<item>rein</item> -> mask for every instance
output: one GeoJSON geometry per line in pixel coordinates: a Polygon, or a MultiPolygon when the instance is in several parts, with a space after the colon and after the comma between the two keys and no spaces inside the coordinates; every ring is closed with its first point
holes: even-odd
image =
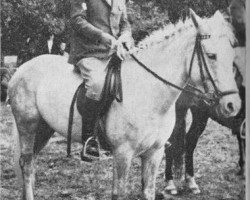
{"type": "MultiPolygon", "coordinates": [[[[238,93],[238,91],[232,90],[221,92],[216,85],[209,70],[205,59],[203,50],[201,44],[201,40],[210,38],[210,35],[203,35],[197,34],[194,48],[190,63],[188,83],[191,78],[191,75],[192,71],[194,58],[195,54],[197,54],[201,77],[205,91],[205,93],[201,91],[201,90],[190,84],[188,84],[191,88],[195,90],[195,91],[185,89],[165,79],[157,74],[149,68],[137,58],[134,54],[130,54],[130,55],[139,65],[156,78],[165,84],[184,92],[194,95],[201,99],[207,104],[211,106],[218,102],[220,98],[224,96],[229,95],[236,93],[238,93]],[[205,83],[205,76],[203,67],[204,65],[205,71],[208,75],[209,79],[211,82],[215,91],[214,93],[209,93],[207,87],[205,83]]],[[[125,48],[128,52],[129,50],[125,44],[124,45],[125,48]]]]}

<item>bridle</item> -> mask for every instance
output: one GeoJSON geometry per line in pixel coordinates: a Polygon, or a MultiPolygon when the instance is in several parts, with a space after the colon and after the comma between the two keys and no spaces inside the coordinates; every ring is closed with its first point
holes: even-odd
{"type": "MultiPolygon", "coordinates": [[[[237,93],[239,92],[236,90],[220,91],[216,85],[214,80],[208,68],[201,43],[201,40],[208,39],[212,36],[208,35],[202,35],[198,33],[196,37],[196,39],[195,44],[190,63],[187,85],[191,87],[194,90],[190,90],[181,87],[166,80],[157,74],[149,68],[143,63],[132,53],[130,55],[139,65],[156,78],[165,84],[184,92],[191,94],[198,97],[200,99],[204,101],[207,105],[212,106],[218,103],[221,98],[225,96],[237,93]],[[192,72],[194,59],[195,55],[197,55],[201,78],[205,92],[203,92],[199,89],[189,83],[191,79],[192,72]],[[210,93],[206,84],[205,75],[205,73],[207,73],[209,80],[212,84],[214,91],[215,92],[210,93]]],[[[124,46],[127,51],[128,49],[126,45],[125,44],[124,46]]]]}
{"type": "MultiPolygon", "coordinates": [[[[200,74],[203,85],[205,91],[204,95],[209,98],[208,101],[205,99],[203,99],[206,103],[210,105],[211,104],[213,105],[219,101],[219,99],[225,96],[237,93],[239,92],[235,90],[230,90],[221,92],[216,85],[214,80],[208,68],[205,57],[204,58],[204,53],[203,49],[201,45],[201,40],[208,39],[212,36],[208,35],[205,35],[197,34],[196,39],[195,45],[191,59],[189,71],[189,79],[191,79],[192,70],[193,66],[193,62],[195,54],[197,54],[199,68],[200,70],[200,74]],[[206,82],[205,77],[205,73],[207,73],[209,80],[212,84],[214,91],[213,93],[210,93],[208,88],[206,84],[204,83],[206,82]]],[[[196,90],[197,88],[189,84],[187,85],[191,86],[191,87],[196,90]]]]}

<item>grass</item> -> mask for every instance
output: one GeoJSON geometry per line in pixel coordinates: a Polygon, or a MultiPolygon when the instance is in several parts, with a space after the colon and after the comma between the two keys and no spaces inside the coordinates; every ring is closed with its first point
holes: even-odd
{"type": "MultiPolygon", "coordinates": [[[[81,162],[79,159],[79,152],[82,147],[78,144],[73,144],[73,158],[66,158],[66,145],[65,140],[54,136],[51,141],[41,152],[37,160],[36,186],[35,195],[36,200],[104,200],[111,199],[112,179],[112,158],[102,161],[98,161],[92,164],[81,162]]],[[[178,181],[180,189],[180,194],[173,199],[182,200],[243,200],[245,195],[244,186],[244,180],[236,174],[239,170],[238,161],[238,149],[236,137],[231,134],[230,130],[210,120],[204,133],[199,140],[194,157],[196,180],[199,185],[202,193],[198,195],[191,194],[185,186],[184,182],[178,181]]],[[[21,188],[17,183],[17,179],[13,170],[13,151],[12,147],[13,141],[11,130],[13,125],[11,113],[9,108],[2,104],[1,109],[0,127],[1,133],[0,147],[1,149],[0,155],[1,165],[1,193],[0,200],[16,200],[20,198],[21,192],[21,188]]],[[[133,162],[130,174],[128,187],[130,192],[127,199],[140,199],[141,184],[140,183],[140,160],[135,158],[133,162]]],[[[157,193],[163,192],[165,186],[164,179],[164,172],[165,162],[163,158],[159,171],[157,182],[157,193]]],[[[157,195],[157,199],[163,199],[163,196],[157,195]]]]}

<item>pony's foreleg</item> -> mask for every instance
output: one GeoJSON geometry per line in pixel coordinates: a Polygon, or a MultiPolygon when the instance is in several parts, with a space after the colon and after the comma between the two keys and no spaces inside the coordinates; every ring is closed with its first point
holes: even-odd
{"type": "Polygon", "coordinates": [[[147,152],[147,153],[141,156],[142,164],[142,186],[143,198],[146,200],[154,200],[155,198],[155,186],[156,178],[159,166],[163,156],[164,151],[164,147],[163,147],[159,149],[154,149],[154,151],[147,152]]]}
{"type": "Polygon", "coordinates": [[[34,189],[35,177],[35,171],[34,164],[35,160],[34,149],[35,134],[34,129],[37,125],[36,122],[32,122],[28,123],[26,121],[25,126],[21,125],[18,126],[19,135],[20,147],[20,155],[19,164],[21,169],[23,181],[23,200],[34,200],[34,192],[33,194],[34,189]],[[25,127],[30,127],[28,128],[25,127]]]}
{"type": "Polygon", "coordinates": [[[189,131],[186,136],[186,155],[185,159],[186,175],[186,180],[188,188],[195,194],[199,194],[200,192],[199,186],[197,184],[194,177],[193,158],[193,154],[199,138],[202,133],[207,125],[208,117],[206,112],[201,111],[197,108],[192,108],[191,110],[192,112],[193,120],[189,131]]]}
{"type": "Polygon", "coordinates": [[[171,193],[169,194],[176,195],[178,193],[177,188],[174,182],[173,177],[172,164],[173,166],[173,156],[172,147],[170,148],[166,148],[165,151],[165,158],[166,162],[165,167],[165,177],[166,185],[165,189],[166,193],[171,193]]]}
{"type": "MultiPolygon", "coordinates": [[[[171,137],[173,136],[176,138],[175,139],[170,149],[172,149],[172,152],[173,164],[175,167],[175,175],[177,179],[181,179],[183,175],[182,173],[183,169],[182,171],[184,165],[183,160],[185,149],[185,141],[186,129],[186,118],[189,107],[184,105],[184,106],[177,104],[176,105],[176,119],[175,124],[171,137]]],[[[165,154],[167,155],[167,151],[165,154]]]]}
{"type": "Polygon", "coordinates": [[[127,190],[127,180],[129,171],[131,164],[132,158],[134,153],[132,149],[126,144],[124,144],[114,151],[113,158],[113,183],[112,196],[112,200],[119,200],[124,199],[126,198],[127,190]]]}
{"type": "Polygon", "coordinates": [[[165,178],[166,186],[164,190],[165,190],[166,194],[170,193],[172,195],[176,195],[178,193],[177,188],[174,182],[173,171],[172,167],[173,165],[173,157],[174,153],[173,150],[173,146],[169,147],[171,148],[165,148],[165,164],[166,162],[165,167],[165,178]]]}
{"type": "Polygon", "coordinates": [[[171,142],[173,146],[165,148],[165,158],[166,162],[165,169],[165,178],[166,184],[165,191],[170,194],[175,195],[177,194],[177,187],[175,186],[173,174],[173,164],[175,164],[175,173],[178,174],[177,178],[181,178],[183,174],[182,175],[183,163],[183,157],[185,148],[184,145],[184,140],[186,132],[186,115],[189,107],[185,105],[180,105],[176,102],[176,119],[174,128],[171,136],[172,140],[171,142]]]}
{"type": "Polygon", "coordinates": [[[34,198],[34,192],[33,194],[34,188],[35,178],[34,165],[33,154],[23,153],[20,158],[20,166],[22,171],[23,179],[23,200],[33,200],[34,198]]]}

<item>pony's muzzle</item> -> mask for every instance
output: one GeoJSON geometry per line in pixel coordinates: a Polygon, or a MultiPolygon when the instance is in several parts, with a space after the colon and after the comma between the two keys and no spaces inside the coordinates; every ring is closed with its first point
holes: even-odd
{"type": "Polygon", "coordinates": [[[241,106],[241,100],[238,94],[230,94],[232,95],[225,96],[221,98],[219,102],[219,106],[217,108],[217,113],[222,116],[227,118],[229,117],[233,117],[237,115],[240,110],[241,106]]]}

